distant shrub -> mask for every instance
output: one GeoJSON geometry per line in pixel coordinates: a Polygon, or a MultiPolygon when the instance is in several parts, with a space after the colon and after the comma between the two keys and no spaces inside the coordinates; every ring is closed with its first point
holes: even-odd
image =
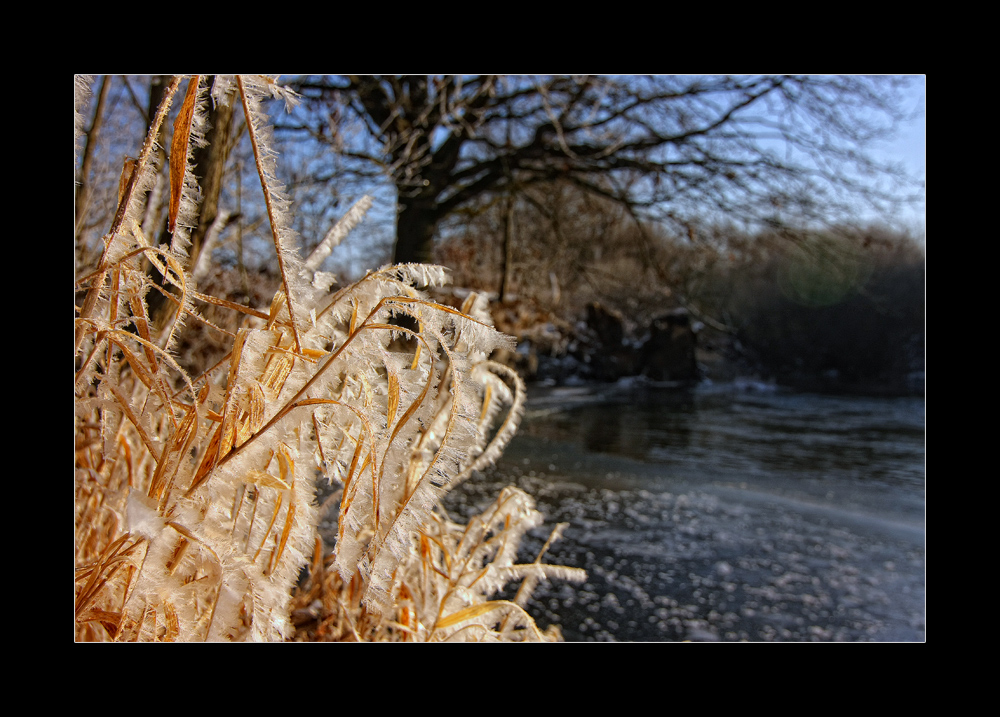
{"type": "Polygon", "coordinates": [[[442,263],[456,266],[456,282],[475,290],[497,292],[506,262],[511,262],[513,296],[520,305],[530,304],[534,311],[495,307],[507,331],[529,338],[536,329],[529,322],[538,315],[563,334],[561,346],[572,346],[579,332],[574,328],[587,320],[587,307],[595,302],[621,315],[629,346],[640,345],[653,321],[667,312],[683,307],[701,328],[699,347],[731,358],[726,371],[750,370],[801,386],[903,391],[913,384],[906,378],[923,370],[924,270],[923,253],[909,234],[876,226],[863,230],[834,228],[824,232],[786,229],[751,231],[722,223],[679,222],[677,227],[638,225],[614,203],[586,196],[580,189],[556,182],[526,189],[508,214],[499,200],[473,209],[473,218],[439,241],[438,255],[442,263]],[[513,250],[503,253],[504,222],[514,221],[513,250]]]}
{"type": "Polygon", "coordinates": [[[736,297],[730,310],[744,354],[762,372],[784,382],[811,387],[905,390],[909,373],[923,370],[924,300],[924,264],[921,251],[907,236],[875,230],[839,236],[815,235],[800,237],[774,254],[755,272],[752,268],[736,282],[736,297]]]}

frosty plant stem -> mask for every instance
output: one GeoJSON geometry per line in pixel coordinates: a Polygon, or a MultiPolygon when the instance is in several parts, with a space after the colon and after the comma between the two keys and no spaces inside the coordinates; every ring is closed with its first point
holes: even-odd
{"type": "MultiPolygon", "coordinates": [[[[152,121],[139,157],[130,171],[125,190],[119,201],[111,228],[104,238],[104,247],[98,267],[100,274],[98,279],[87,294],[80,315],[80,319],[88,319],[92,315],[100,293],[103,288],[109,261],[109,254],[116,237],[121,230],[139,188],[144,185],[144,174],[151,154],[156,144],[156,137],[169,109],[173,96],[179,87],[181,78],[176,76],[167,88],[163,99],[152,121]]],[[[77,330],[74,346],[78,349],[83,336],[82,327],[77,330]]]]}
{"type": "Polygon", "coordinates": [[[281,228],[275,212],[275,201],[262,158],[258,133],[253,120],[255,113],[251,111],[249,99],[244,84],[242,76],[237,75],[236,79],[240,93],[245,114],[248,120],[246,124],[252,147],[256,166],[264,194],[265,203],[274,241],[278,263],[289,311],[290,323],[295,342],[296,351],[301,353],[301,344],[296,322],[291,289],[285,264],[285,259],[281,237],[281,228]]]}
{"type": "Polygon", "coordinates": [[[539,563],[516,564],[518,543],[543,520],[529,495],[509,486],[484,513],[463,526],[450,520],[441,503],[444,494],[496,458],[513,435],[523,411],[525,385],[513,371],[487,359],[494,348],[514,349],[513,340],[495,331],[485,302],[472,294],[459,310],[434,301],[415,287],[439,287],[449,279],[444,267],[412,264],[381,268],[330,295],[332,276],[319,271],[324,258],[371,204],[361,198],[305,262],[297,255],[271,159],[261,97],[289,97],[271,78],[215,76],[212,96],[239,89],[278,258],[281,286],[267,310],[199,292],[182,246],[196,185],[187,162],[207,105],[195,79],[190,80],[181,120],[173,122],[172,187],[170,221],[177,226],[171,246],[151,247],[138,224],[139,199],[154,178],[151,149],[182,78],[172,80],[126,183],[96,264],[82,268],[75,288],[87,291],[75,323],[75,639],[88,641],[459,640],[520,641],[557,639],[558,632],[539,630],[525,608],[535,581],[546,578],[582,580],[584,571],[539,563]],[[175,339],[189,318],[229,341],[226,357],[191,380],[175,358],[175,339]],[[169,331],[151,332],[145,295],[156,287],[141,264],[146,257],[179,293],[163,292],[178,308],[169,331]],[[314,504],[319,479],[336,488],[336,540],[324,548],[317,529],[324,513],[314,504]],[[229,331],[201,316],[192,299],[234,312],[240,327],[229,331]],[[514,601],[492,599],[511,580],[523,581],[514,601]],[[416,319],[417,329],[394,326],[385,317],[395,311],[416,319]]]}
{"type": "MultiPolygon", "coordinates": [[[[367,322],[389,303],[417,303],[418,300],[404,300],[399,297],[387,297],[380,300],[359,327],[350,333],[342,345],[328,356],[319,366],[315,373],[289,401],[284,407],[280,410],[261,428],[240,445],[235,447],[225,456],[219,460],[217,466],[221,466],[235,458],[256,439],[265,433],[295,408],[309,404],[301,401],[306,394],[322,377],[329,367],[331,367],[363,329],[380,329],[405,333],[415,336],[421,341],[427,343],[424,339],[414,332],[405,328],[383,324],[371,325],[367,322]]],[[[434,308],[461,315],[453,309],[429,302],[419,301],[434,308]]],[[[421,401],[426,395],[427,385],[420,396],[421,401]]]]}

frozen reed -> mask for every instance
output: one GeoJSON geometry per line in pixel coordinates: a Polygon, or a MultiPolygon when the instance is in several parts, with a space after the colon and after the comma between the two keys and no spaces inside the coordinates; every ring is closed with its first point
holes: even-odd
{"type": "MultiPolygon", "coordinates": [[[[584,571],[541,562],[517,563],[521,537],[543,522],[529,495],[508,486],[483,513],[460,525],[442,510],[440,498],[496,459],[516,431],[525,400],[524,384],[512,370],[487,358],[495,348],[513,348],[513,340],[494,329],[485,300],[472,294],[460,309],[434,302],[426,291],[448,281],[445,268],[425,265],[387,266],[333,292],[334,277],[319,270],[323,260],[371,204],[360,201],[309,258],[300,256],[283,188],[276,178],[270,128],[260,103],[271,97],[295,100],[271,78],[243,75],[214,83],[213,95],[228,89],[238,97],[246,117],[281,274],[281,286],[268,307],[248,307],[198,292],[187,252],[198,184],[191,172],[190,151],[202,140],[208,92],[200,76],[174,79],[137,155],[123,167],[118,207],[95,266],[76,277],[75,366],[75,636],[78,641],[242,641],[246,640],[525,641],[558,639],[558,629],[542,632],[525,609],[533,585],[541,578],[581,580],[584,571]],[[171,147],[169,223],[174,228],[171,246],[153,246],[139,224],[145,196],[155,181],[154,151],[157,133],[179,97],[171,147]],[[226,336],[232,348],[222,361],[198,375],[188,375],[172,353],[180,331],[198,322],[226,336]],[[315,504],[318,480],[336,485],[337,539],[326,555],[316,529],[322,514],[315,504]],[[241,327],[234,334],[207,322],[199,309],[209,303],[241,314],[241,327]],[[148,293],[162,292],[173,311],[150,317],[148,293]],[[512,600],[497,599],[498,591],[519,580],[520,586],[512,600]],[[165,287],[151,281],[143,260],[160,270],[165,287]]],[[[78,82],[78,108],[87,83],[78,82]]]]}

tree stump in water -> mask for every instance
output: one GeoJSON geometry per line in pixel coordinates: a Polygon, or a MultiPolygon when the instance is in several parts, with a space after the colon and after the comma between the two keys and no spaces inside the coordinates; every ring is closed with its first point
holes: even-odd
{"type": "Polygon", "coordinates": [[[643,344],[641,351],[641,372],[652,380],[664,381],[694,382],[699,377],[695,353],[696,339],[688,313],[683,309],[676,309],[654,319],[651,323],[649,339],[643,344]]]}

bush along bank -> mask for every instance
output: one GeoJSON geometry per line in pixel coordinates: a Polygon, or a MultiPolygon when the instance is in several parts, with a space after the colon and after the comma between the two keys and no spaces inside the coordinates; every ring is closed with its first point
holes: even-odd
{"type": "Polygon", "coordinates": [[[921,324],[889,321],[864,307],[864,297],[832,307],[810,307],[779,299],[766,312],[758,305],[738,329],[728,333],[708,328],[682,308],[666,311],[643,324],[632,323],[619,312],[592,301],[576,325],[541,315],[537,324],[504,327],[519,338],[517,352],[499,352],[494,358],[516,369],[526,381],[563,385],[612,382],[629,377],[639,377],[661,385],[686,388],[704,381],[725,382],[749,378],[801,391],[869,395],[924,395],[924,337],[921,324]]]}

